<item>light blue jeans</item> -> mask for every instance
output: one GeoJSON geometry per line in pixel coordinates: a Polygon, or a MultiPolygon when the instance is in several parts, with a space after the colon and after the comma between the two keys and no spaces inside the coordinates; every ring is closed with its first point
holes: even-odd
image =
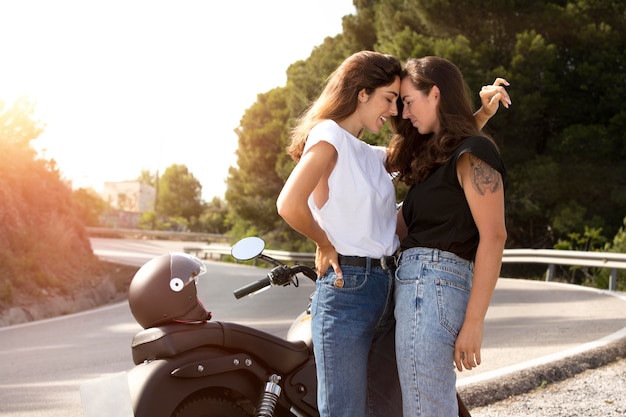
{"type": "Polygon", "coordinates": [[[336,275],[331,268],[317,280],[311,307],[313,344],[316,361],[318,384],[317,400],[320,417],[401,417],[401,396],[395,360],[393,308],[393,292],[394,270],[386,270],[368,263],[368,267],[342,265],[344,285],[341,289],[334,286],[336,275]]]}
{"type": "Polygon", "coordinates": [[[456,398],[456,377],[453,360],[455,341],[464,320],[473,278],[473,262],[461,258],[451,253],[429,248],[412,248],[402,252],[396,272],[395,292],[396,352],[399,376],[402,388],[403,410],[404,417],[449,417],[458,416],[458,406],[456,398]]]}

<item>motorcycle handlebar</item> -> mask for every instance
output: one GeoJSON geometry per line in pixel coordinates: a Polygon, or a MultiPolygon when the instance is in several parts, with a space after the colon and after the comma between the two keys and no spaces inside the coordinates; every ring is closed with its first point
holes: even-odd
{"type": "Polygon", "coordinates": [[[313,281],[315,282],[317,279],[317,274],[313,268],[306,266],[302,265],[298,265],[292,268],[291,268],[293,273],[295,274],[301,272],[313,281]]]}
{"type": "Polygon", "coordinates": [[[234,291],[235,298],[238,299],[261,290],[271,285],[277,285],[286,286],[293,282],[298,287],[297,280],[294,281],[294,278],[297,273],[302,273],[313,281],[316,281],[317,275],[314,269],[308,266],[301,265],[297,265],[293,267],[288,267],[284,265],[280,265],[275,268],[264,278],[240,288],[234,291]]]}
{"type": "Polygon", "coordinates": [[[272,284],[269,277],[266,277],[262,279],[247,285],[238,289],[234,291],[234,295],[237,300],[247,295],[251,294],[264,288],[272,284]]]}

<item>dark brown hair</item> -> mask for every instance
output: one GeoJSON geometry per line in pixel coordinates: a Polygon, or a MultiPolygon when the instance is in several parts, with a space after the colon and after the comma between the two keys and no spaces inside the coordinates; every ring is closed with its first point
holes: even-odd
{"type": "Polygon", "coordinates": [[[451,62],[443,58],[432,56],[416,59],[409,59],[404,66],[402,78],[409,78],[417,90],[428,94],[435,85],[440,89],[440,99],[437,111],[440,127],[438,133],[420,134],[408,119],[402,119],[403,104],[399,100],[397,116],[392,117],[391,123],[394,134],[390,142],[386,164],[389,171],[397,173],[396,179],[410,185],[421,182],[437,167],[444,163],[464,139],[471,136],[486,136],[477,128],[467,86],[459,69],[451,62]]]}

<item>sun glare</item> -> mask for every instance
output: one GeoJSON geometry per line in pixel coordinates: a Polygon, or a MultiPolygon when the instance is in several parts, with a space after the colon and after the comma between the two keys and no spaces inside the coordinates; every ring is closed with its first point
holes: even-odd
{"type": "Polygon", "coordinates": [[[35,117],[45,125],[45,131],[31,144],[48,158],[55,159],[62,174],[76,186],[92,186],[98,191],[104,182],[136,179],[143,170],[162,170],[173,164],[185,164],[202,185],[205,199],[223,195],[229,167],[236,165],[235,153],[238,139],[234,131],[246,110],[256,101],[257,95],[285,85],[287,67],[298,60],[307,58],[315,46],[341,31],[341,17],[354,11],[352,0],[321,0],[304,4],[287,0],[215,2],[191,0],[182,3],[158,0],[87,2],[76,0],[8,0],[0,2],[0,34],[3,62],[0,66],[0,100],[9,103],[26,96],[35,106],[35,117]],[[284,10],[280,16],[271,11],[284,10]]]}

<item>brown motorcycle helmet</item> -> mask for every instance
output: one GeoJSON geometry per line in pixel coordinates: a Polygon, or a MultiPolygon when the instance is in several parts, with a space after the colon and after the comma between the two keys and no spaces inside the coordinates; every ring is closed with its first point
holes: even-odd
{"type": "Polygon", "coordinates": [[[206,268],[203,262],[197,257],[184,253],[173,252],[153,258],[142,266],[135,274],[130,284],[129,291],[129,303],[132,314],[138,323],[145,329],[171,323],[191,323],[204,322],[210,319],[211,315],[204,307],[198,299],[196,285],[198,277],[206,272],[206,268]]]}

